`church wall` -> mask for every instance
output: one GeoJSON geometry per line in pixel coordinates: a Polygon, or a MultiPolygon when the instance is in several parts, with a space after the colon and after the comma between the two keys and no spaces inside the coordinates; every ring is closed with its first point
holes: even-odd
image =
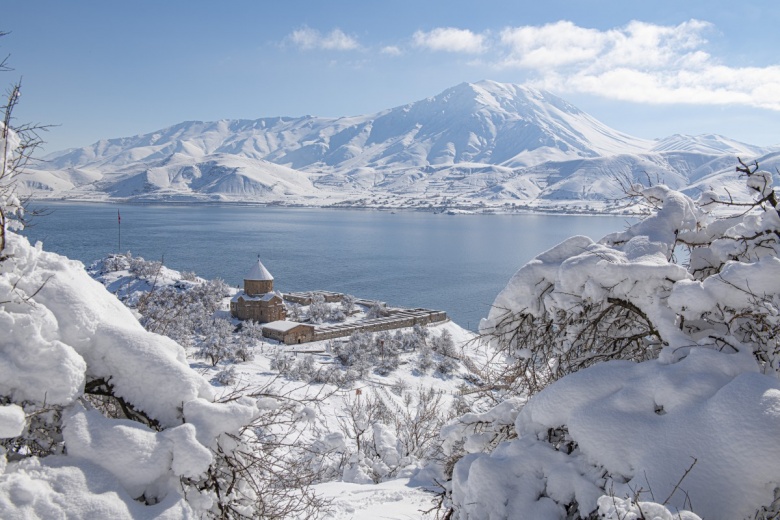
{"type": "Polygon", "coordinates": [[[244,280],[244,290],[246,294],[251,295],[256,295],[268,293],[273,291],[273,280],[244,280]]]}

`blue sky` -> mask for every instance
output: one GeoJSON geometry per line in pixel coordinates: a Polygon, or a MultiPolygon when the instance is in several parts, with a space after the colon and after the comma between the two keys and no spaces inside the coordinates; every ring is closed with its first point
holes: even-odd
{"type": "Polygon", "coordinates": [[[90,144],[99,139],[147,133],[186,120],[312,115],[343,116],[370,113],[430,97],[457,83],[484,79],[533,85],[551,90],[612,127],[645,138],[663,137],[676,133],[718,133],[753,144],[780,145],[780,1],[719,1],[548,0],[536,2],[496,0],[310,1],[76,1],[0,0],[3,14],[0,29],[11,33],[0,40],[0,52],[8,54],[15,71],[1,75],[5,84],[23,76],[23,98],[16,115],[20,121],[59,124],[45,135],[48,151],[90,144]]]}

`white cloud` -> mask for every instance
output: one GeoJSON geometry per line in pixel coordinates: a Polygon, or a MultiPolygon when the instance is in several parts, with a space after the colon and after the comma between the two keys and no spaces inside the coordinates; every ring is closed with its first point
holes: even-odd
{"type": "Polygon", "coordinates": [[[393,56],[398,56],[402,54],[402,50],[397,46],[391,46],[386,46],[381,49],[381,53],[393,56]]]}
{"type": "Polygon", "coordinates": [[[318,49],[331,50],[352,50],[357,49],[361,46],[358,41],[337,28],[326,34],[324,34],[317,30],[307,27],[303,27],[292,32],[288,37],[291,42],[300,48],[306,50],[318,49]]]}
{"type": "Polygon", "coordinates": [[[534,85],[563,92],[583,92],[615,99],[644,103],[738,104],[780,110],[780,65],[764,67],[731,67],[721,63],[704,50],[707,41],[704,36],[712,27],[708,22],[692,20],[673,26],[666,26],[634,21],[623,27],[601,30],[580,27],[567,20],[541,26],[508,27],[499,33],[498,44],[500,54],[494,62],[496,67],[525,69],[535,75],[534,85]]]}
{"type": "Polygon", "coordinates": [[[475,33],[469,30],[447,27],[445,28],[436,28],[428,32],[420,31],[415,32],[413,36],[414,45],[420,47],[436,51],[442,51],[475,54],[484,52],[486,49],[486,39],[485,35],[475,33]]]}
{"type": "Polygon", "coordinates": [[[506,66],[543,69],[578,63],[582,63],[594,60],[603,50],[606,43],[604,34],[597,30],[581,28],[568,21],[562,21],[538,27],[528,26],[504,29],[500,34],[500,43],[510,50],[501,63],[506,66]]]}

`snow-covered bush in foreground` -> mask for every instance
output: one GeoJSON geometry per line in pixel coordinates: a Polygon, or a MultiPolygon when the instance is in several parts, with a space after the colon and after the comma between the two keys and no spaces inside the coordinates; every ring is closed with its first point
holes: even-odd
{"type": "Polygon", "coordinates": [[[0,518],[146,518],[184,518],[204,515],[228,518],[306,510],[307,504],[294,480],[283,475],[268,477],[270,468],[282,466],[282,456],[262,459],[263,430],[263,417],[273,416],[281,405],[259,407],[255,398],[238,396],[217,404],[209,384],[187,365],[183,348],[170,339],[147,331],[121,302],[88,276],[80,263],[29,245],[26,239],[9,232],[4,261],[0,261],[0,452],[0,518]],[[284,505],[274,501],[274,490],[282,490],[284,505]]]}
{"type": "Polygon", "coordinates": [[[400,395],[400,403],[383,388],[379,387],[374,389],[367,388],[360,394],[344,400],[343,413],[338,416],[340,434],[331,434],[331,445],[334,438],[340,439],[338,449],[331,453],[341,456],[337,468],[343,481],[357,483],[375,483],[401,476],[409,476],[415,472],[420,462],[432,456],[438,442],[438,433],[442,426],[452,415],[446,406],[442,392],[429,388],[420,387],[414,392],[407,390],[400,395]]]}
{"type": "Polygon", "coordinates": [[[490,389],[494,396],[518,397],[485,414],[470,414],[443,429],[445,455],[456,461],[449,486],[454,517],[479,519],[516,517],[540,519],[678,517],[716,519],[768,518],[777,513],[780,484],[780,406],[779,355],[776,338],[780,323],[780,211],[767,175],[743,164],[749,186],[758,193],[757,202],[728,217],[718,213],[734,206],[708,191],[696,201],[661,185],[636,191],[656,208],[652,217],[597,242],[584,237],[571,238],[522,267],[499,295],[481,329],[505,363],[490,389]],[[675,261],[682,245],[688,250],[685,264],[675,261]]]}

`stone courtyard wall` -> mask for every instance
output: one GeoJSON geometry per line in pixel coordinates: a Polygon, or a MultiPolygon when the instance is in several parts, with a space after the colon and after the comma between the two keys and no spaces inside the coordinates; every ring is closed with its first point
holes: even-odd
{"type": "Polygon", "coordinates": [[[317,341],[349,336],[356,332],[378,332],[410,327],[417,325],[427,325],[431,323],[446,321],[447,317],[446,312],[421,309],[399,311],[387,317],[365,320],[348,324],[342,324],[317,327],[312,340],[317,341]]]}

